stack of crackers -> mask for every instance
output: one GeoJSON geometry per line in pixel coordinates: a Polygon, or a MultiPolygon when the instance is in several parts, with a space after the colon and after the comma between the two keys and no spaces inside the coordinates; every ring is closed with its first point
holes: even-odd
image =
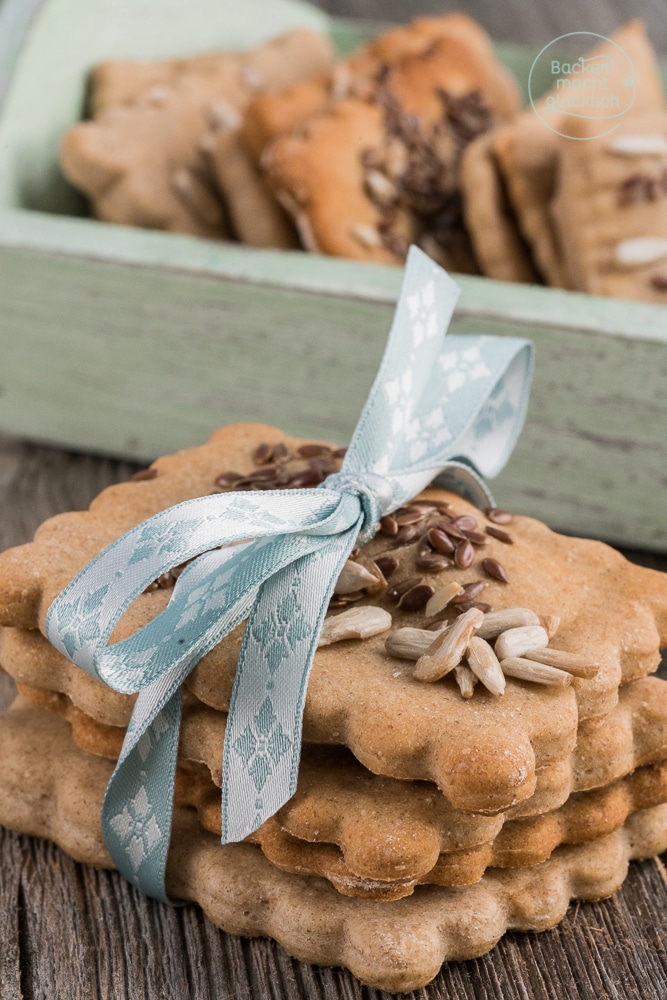
{"type": "MultiPolygon", "coordinates": [[[[272,936],[300,960],[348,967],[364,982],[391,991],[411,990],[432,980],[443,962],[478,956],[492,947],[506,930],[545,930],[559,923],[571,899],[602,899],[621,886],[631,857],[649,857],[667,849],[667,682],[653,676],[667,637],[667,577],[633,565],[604,544],[556,535],[536,521],[495,509],[479,511],[457,494],[429,488],[406,507],[383,519],[374,540],[354,552],[337,581],[307,692],[298,792],[244,844],[220,845],[220,783],[225,724],[243,625],[205,656],[186,681],[167,885],[172,898],[197,901],[216,924],[236,934],[272,936]]],[[[86,512],[61,515],[46,522],[31,543],[0,555],[0,665],[16,679],[20,695],[0,723],[0,824],[51,838],[81,862],[110,867],[98,817],[102,798],[129,721],[133,700],[91,679],[51,647],[43,636],[45,612],[57,594],[90,559],[127,529],[168,506],[214,491],[312,487],[341,466],[341,452],[327,445],[288,438],[272,427],[243,424],[221,429],[206,446],[162,459],[129,482],[106,489],[86,512]]],[[[127,611],[112,639],[128,636],[165,609],[181,566],[153,582],[127,611]]],[[[138,863],[151,849],[151,807],[138,796],[125,806],[142,824],[131,846],[138,863]]],[[[267,749],[275,719],[257,716],[253,754],[271,764],[267,749]]]]}
{"type": "Polygon", "coordinates": [[[99,219],[219,239],[235,239],[252,246],[311,251],[379,263],[401,263],[413,242],[449,270],[614,296],[664,302],[667,291],[667,116],[659,68],[642,23],[632,22],[596,48],[588,57],[610,62],[603,82],[608,91],[623,96],[632,75],[633,98],[612,123],[549,109],[576,80],[573,74],[523,113],[515,80],[497,60],[486,32],[464,14],[419,19],[384,34],[336,64],[329,40],[310,31],[296,31],[243,55],[224,53],[154,64],[111,62],[97,67],[90,79],[89,109],[92,118],[69,131],[62,146],[62,166],[69,180],[89,197],[99,219]]]}

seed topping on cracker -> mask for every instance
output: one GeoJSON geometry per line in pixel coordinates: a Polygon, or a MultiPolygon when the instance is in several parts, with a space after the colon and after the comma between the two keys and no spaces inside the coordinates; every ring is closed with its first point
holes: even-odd
{"type": "Polygon", "coordinates": [[[574,677],[593,678],[599,668],[581,655],[548,647],[560,621],[551,615],[548,630],[532,610],[524,608],[511,608],[483,614],[478,607],[469,609],[455,620],[435,623],[439,626],[436,635],[429,629],[401,627],[395,630],[386,638],[385,647],[389,655],[416,661],[413,677],[417,680],[431,683],[440,679],[453,670],[463,698],[470,699],[477,679],[495,696],[503,695],[506,676],[545,685],[570,686],[574,677]]]}

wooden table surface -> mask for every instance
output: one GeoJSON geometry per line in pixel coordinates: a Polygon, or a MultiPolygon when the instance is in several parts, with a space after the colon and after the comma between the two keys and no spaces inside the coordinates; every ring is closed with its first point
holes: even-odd
{"type": "MultiPolygon", "coordinates": [[[[275,942],[230,937],[213,926],[194,905],[174,910],[141,896],[117,874],[97,871],[75,864],[52,844],[0,830],[0,1000],[55,998],[119,1000],[195,1000],[294,1000],[299,997],[327,1000],[378,1000],[389,995],[361,986],[349,972],[315,968],[290,959],[275,942]]],[[[412,995],[423,1000],[491,1000],[556,1000],[579,997],[589,1000],[664,1000],[667,989],[667,878],[661,861],[633,863],[624,888],[610,900],[595,904],[574,904],[558,930],[542,934],[508,934],[491,954],[479,960],[447,966],[430,986],[412,995]]],[[[429,11],[464,7],[498,38],[543,45],[562,31],[610,31],[632,15],[646,17],[657,48],[667,52],[667,21],[664,1],[587,0],[577,5],[473,0],[464,4],[426,0],[319,0],[319,5],[333,13],[380,19],[402,18],[429,11]]],[[[104,486],[127,478],[136,469],[130,464],[73,454],[0,438],[0,549],[27,541],[43,519],[60,511],[83,508],[104,486]]],[[[632,552],[630,558],[667,570],[667,558],[632,552]]],[[[12,683],[0,673],[0,708],[12,699],[12,683]]]]}
{"type": "MultiPolygon", "coordinates": [[[[0,830],[0,1000],[61,1000],[127,1000],[265,1000],[311,1000],[378,1000],[389,995],[363,987],[348,971],[314,968],[289,958],[275,942],[235,938],[216,929],[194,905],[175,910],[143,897],[115,873],[99,872],[74,863],[52,844],[0,830]]],[[[596,904],[575,904],[557,930],[542,934],[508,934],[491,954],[478,960],[447,966],[429,987],[413,994],[426,1000],[561,1000],[565,997],[593,1000],[664,1000],[667,983],[667,880],[660,860],[632,864],[626,885],[613,899],[596,904]]],[[[126,479],[137,468],[127,463],[73,454],[0,438],[0,548],[28,541],[41,521],[57,512],[82,508],[106,485],[126,479]]],[[[667,570],[667,558],[634,552],[631,558],[667,570]]],[[[0,703],[11,698],[11,682],[0,680],[0,703]]]]}

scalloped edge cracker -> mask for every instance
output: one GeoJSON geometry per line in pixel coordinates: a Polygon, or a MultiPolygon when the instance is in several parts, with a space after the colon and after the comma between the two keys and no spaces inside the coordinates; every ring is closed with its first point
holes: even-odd
{"type": "MultiPolygon", "coordinates": [[[[570,899],[597,900],[611,895],[624,882],[630,858],[654,856],[667,848],[667,805],[637,812],[617,832],[586,845],[558,848],[549,860],[527,869],[489,871],[479,883],[465,888],[419,887],[411,897],[391,902],[351,899],[340,894],[323,879],[286,874],[267,861],[257,847],[245,843],[222,846],[214,835],[203,832],[191,810],[176,809],[166,882],[172,897],[199,903],[213,922],[230,933],[274,937],[293,957],[312,963],[348,967],[364,984],[394,992],[414,990],[434,979],[444,961],[459,961],[483,955],[509,930],[540,931],[555,927],[566,913],[570,899]]],[[[111,765],[74,747],[65,723],[19,703],[2,718],[0,740],[3,768],[0,777],[0,823],[21,832],[51,838],[76,859],[108,868],[111,862],[101,840],[99,808],[111,765]]]]}
{"type": "MultiPolygon", "coordinates": [[[[455,579],[463,585],[479,580],[483,585],[482,598],[495,608],[530,607],[543,620],[561,619],[552,646],[586,656],[599,670],[591,680],[575,678],[571,688],[548,688],[509,678],[502,699],[480,690],[471,701],[464,701],[451,675],[431,685],[414,679],[413,665],[387,654],[384,634],[334,644],[317,650],[308,688],[304,718],[305,741],[346,745],[370,771],[399,778],[435,781],[454,806],[471,812],[498,812],[530,798],[536,789],[536,771],[571,755],[580,719],[607,714],[618,701],[618,686],[657,668],[660,646],[667,644],[667,576],[629,563],[618,553],[601,543],[556,535],[538,521],[517,516],[508,527],[515,544],[507,544],[492,521],[462,498],[444,491],[426,490],[421,500],[449,504],[455,514],[474,519],[486,544],[475,549],[476,557],[468,568],[450,566],[437,572],[418,571],[435,589],[455,579]],[[510,583],[491,578],[482,566],[489,559],[502,563],[510,583]]],[[[264,425],[240,424],[218,430],[208,445],[157,460],[146,478],[110,487],[92,502],[90,511],[60,515],[42,525],[33,543],[0,554],[0,622],[34,630],[58,592],[87,561],[125,530],[162,508],[212,491],[220,474],[274,473],[253,459],[260,445],[285,447],[293,457],[276,465],[275,477],[317,472],[296,449],[307,443],[264,425]]],[[[202,702],[224,712],[228,706],[243,628],[239,627],[201,660],[185,685],[202,702]]],[[[398,565],[390,584],[415,575],[420,533],[404,546],[381,532],[358,556],[368,564],[388,552],[398,565]]],[[[127,612],[114,633],[114,640],[130,634],[165,608],[170,592],[159,588],[142,595],[127,612]]],[[[391,613],[395,626],[426,626],[425,609],[411,611],[392,600],[389,587],[378,595],[363,597],[356,606],[375,604],[391,613]]],[[[77,672],[64,658],[49,654],[50,685],[76,697],[77,672]]],[[[31,645],[32,663],[46,657],[39,649],[51,649],[43,640],[15,632],[3,634],[2,643],[14,644],[14,652],[2,651],[2,660],[21,666],[16,644],[31,645]]],[[[93,689],[87,681],[87,711],[95,715],[93,689]]],[[[318,445],[328,463],[326,446],[318,445]]]]}
{"type": "MultiPolygon", "coordinates": [[[[390,899],[409,894],[417,883],[466,884],[476,881],[488,865],[522,865],[544,860],[561,840],[593,839],[623,823],[628,813],[657,803],[667,786],[660,764],[667,756],[667,681],[646,677],[621,691],[621,702],[608,718],[581,726],[576,750],[562,775],[554,810],[525,817],[509,812],[492,817],[461,813],[451,807],[432,785],[404,782],[374,776],[363,770],[346,751],[305,745],[297,793],[252,838],[275,864],[287,870],[323,875],[345,894],[390,899]]],[[[196,807],[205,828],[220,834],[220,781],[224,719],[186,697],[180,747],[180,774],[176,784],[177,801],[196,807]]],[[[56,713],[69,722],[75,742],[85,751],[116,760],[125,730],[94,722],[77,710],[65,696],[42,692],[19,684],[19,693],[35,707],[56,713]]]]}

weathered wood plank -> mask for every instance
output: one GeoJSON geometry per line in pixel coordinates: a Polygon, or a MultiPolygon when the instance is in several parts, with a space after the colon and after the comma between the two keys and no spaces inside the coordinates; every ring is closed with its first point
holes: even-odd
{"type": "MultiPolygon", "coordinates": [[[[293,960],[273,941],[236,939],[219,931],[194,907],[175,910],[144,898],[115,873],[98,872],[78,866],[48,842],[0,832],[3,911],[15,916],[0,944],[8,999],[20,966],[22,995],[40,1000],[63,995],[77,1000],[94,997],[112,1000],[163,998],[294,1000],[298,997],[327,1000],[387,1000],[390,994],[363,987],[345,970],[315,968],[293,960]]],[[[447,966],[429,987],[407,995],[415,1000],[559,1000],[566,995],[591,1000],[606,996],[622,1000],[662,1000],[667,982],[665,885],[658,862],[633,863],[625,887],[611,900],[595,904],[575,904],[559,928],[544,934],[507,934],[493,952],[478,960],[447,966]]]]}
{"type": "MultiPolygon", "coordinates": [[[[272,258],[247,255],[245,276],[265,274],[248,296],[247,286],[223,276],[230,259],[222,248],[209,251],[219,266],[199,274],[196,265],[200,242],[175,239],[168,247],[173,255],[193,244],[190,274],[171,268],[138,268],[128,263],[96,261],[55,252],[26,256],[28,251],[0,249],[0,297],[9,318],[0,334],[4,365],[0,381],[0,426],[10,432],[66,442],[78,448],[150,458],[201,442],[221,423],[256,419],[282,426],[287,431],[345,443],[355,425],[380,359],[402,275],[398,268],[352,267],[347,262],[305,258],[300,289],[273,287],[284,275],[272,258]]],[[[667,546],[667,509],[661,499],[667,450],[663,429],[667,424],[667,333],[661,308],[599,300],[593,313],[587,297],[502,284],[492,295],[488,282],[467,278],[451,332],[527,336],[537,344],[537,366],[526,429],[509,464],[495,486],[499,502],[576,533],[664,550],[667,546]],[[554,312],[545,311],[543,295],[552,296],[554,312]],[[568,322],[558,326],[557,317],[568,313],[568,322]]],[[[131,234],[136,251],[165,234],[131,234]]],[[[90,236],[84,222],[68,222],[73,238],[90,236]]]]}
{"type": "Polygon", "coordinates": [[[18,836],[0,827],[0,996],[5,1000],[21,1000],[21,958],[19,936],[19,919],[20,883],[22,867],[22,856],[18,836]]]}

